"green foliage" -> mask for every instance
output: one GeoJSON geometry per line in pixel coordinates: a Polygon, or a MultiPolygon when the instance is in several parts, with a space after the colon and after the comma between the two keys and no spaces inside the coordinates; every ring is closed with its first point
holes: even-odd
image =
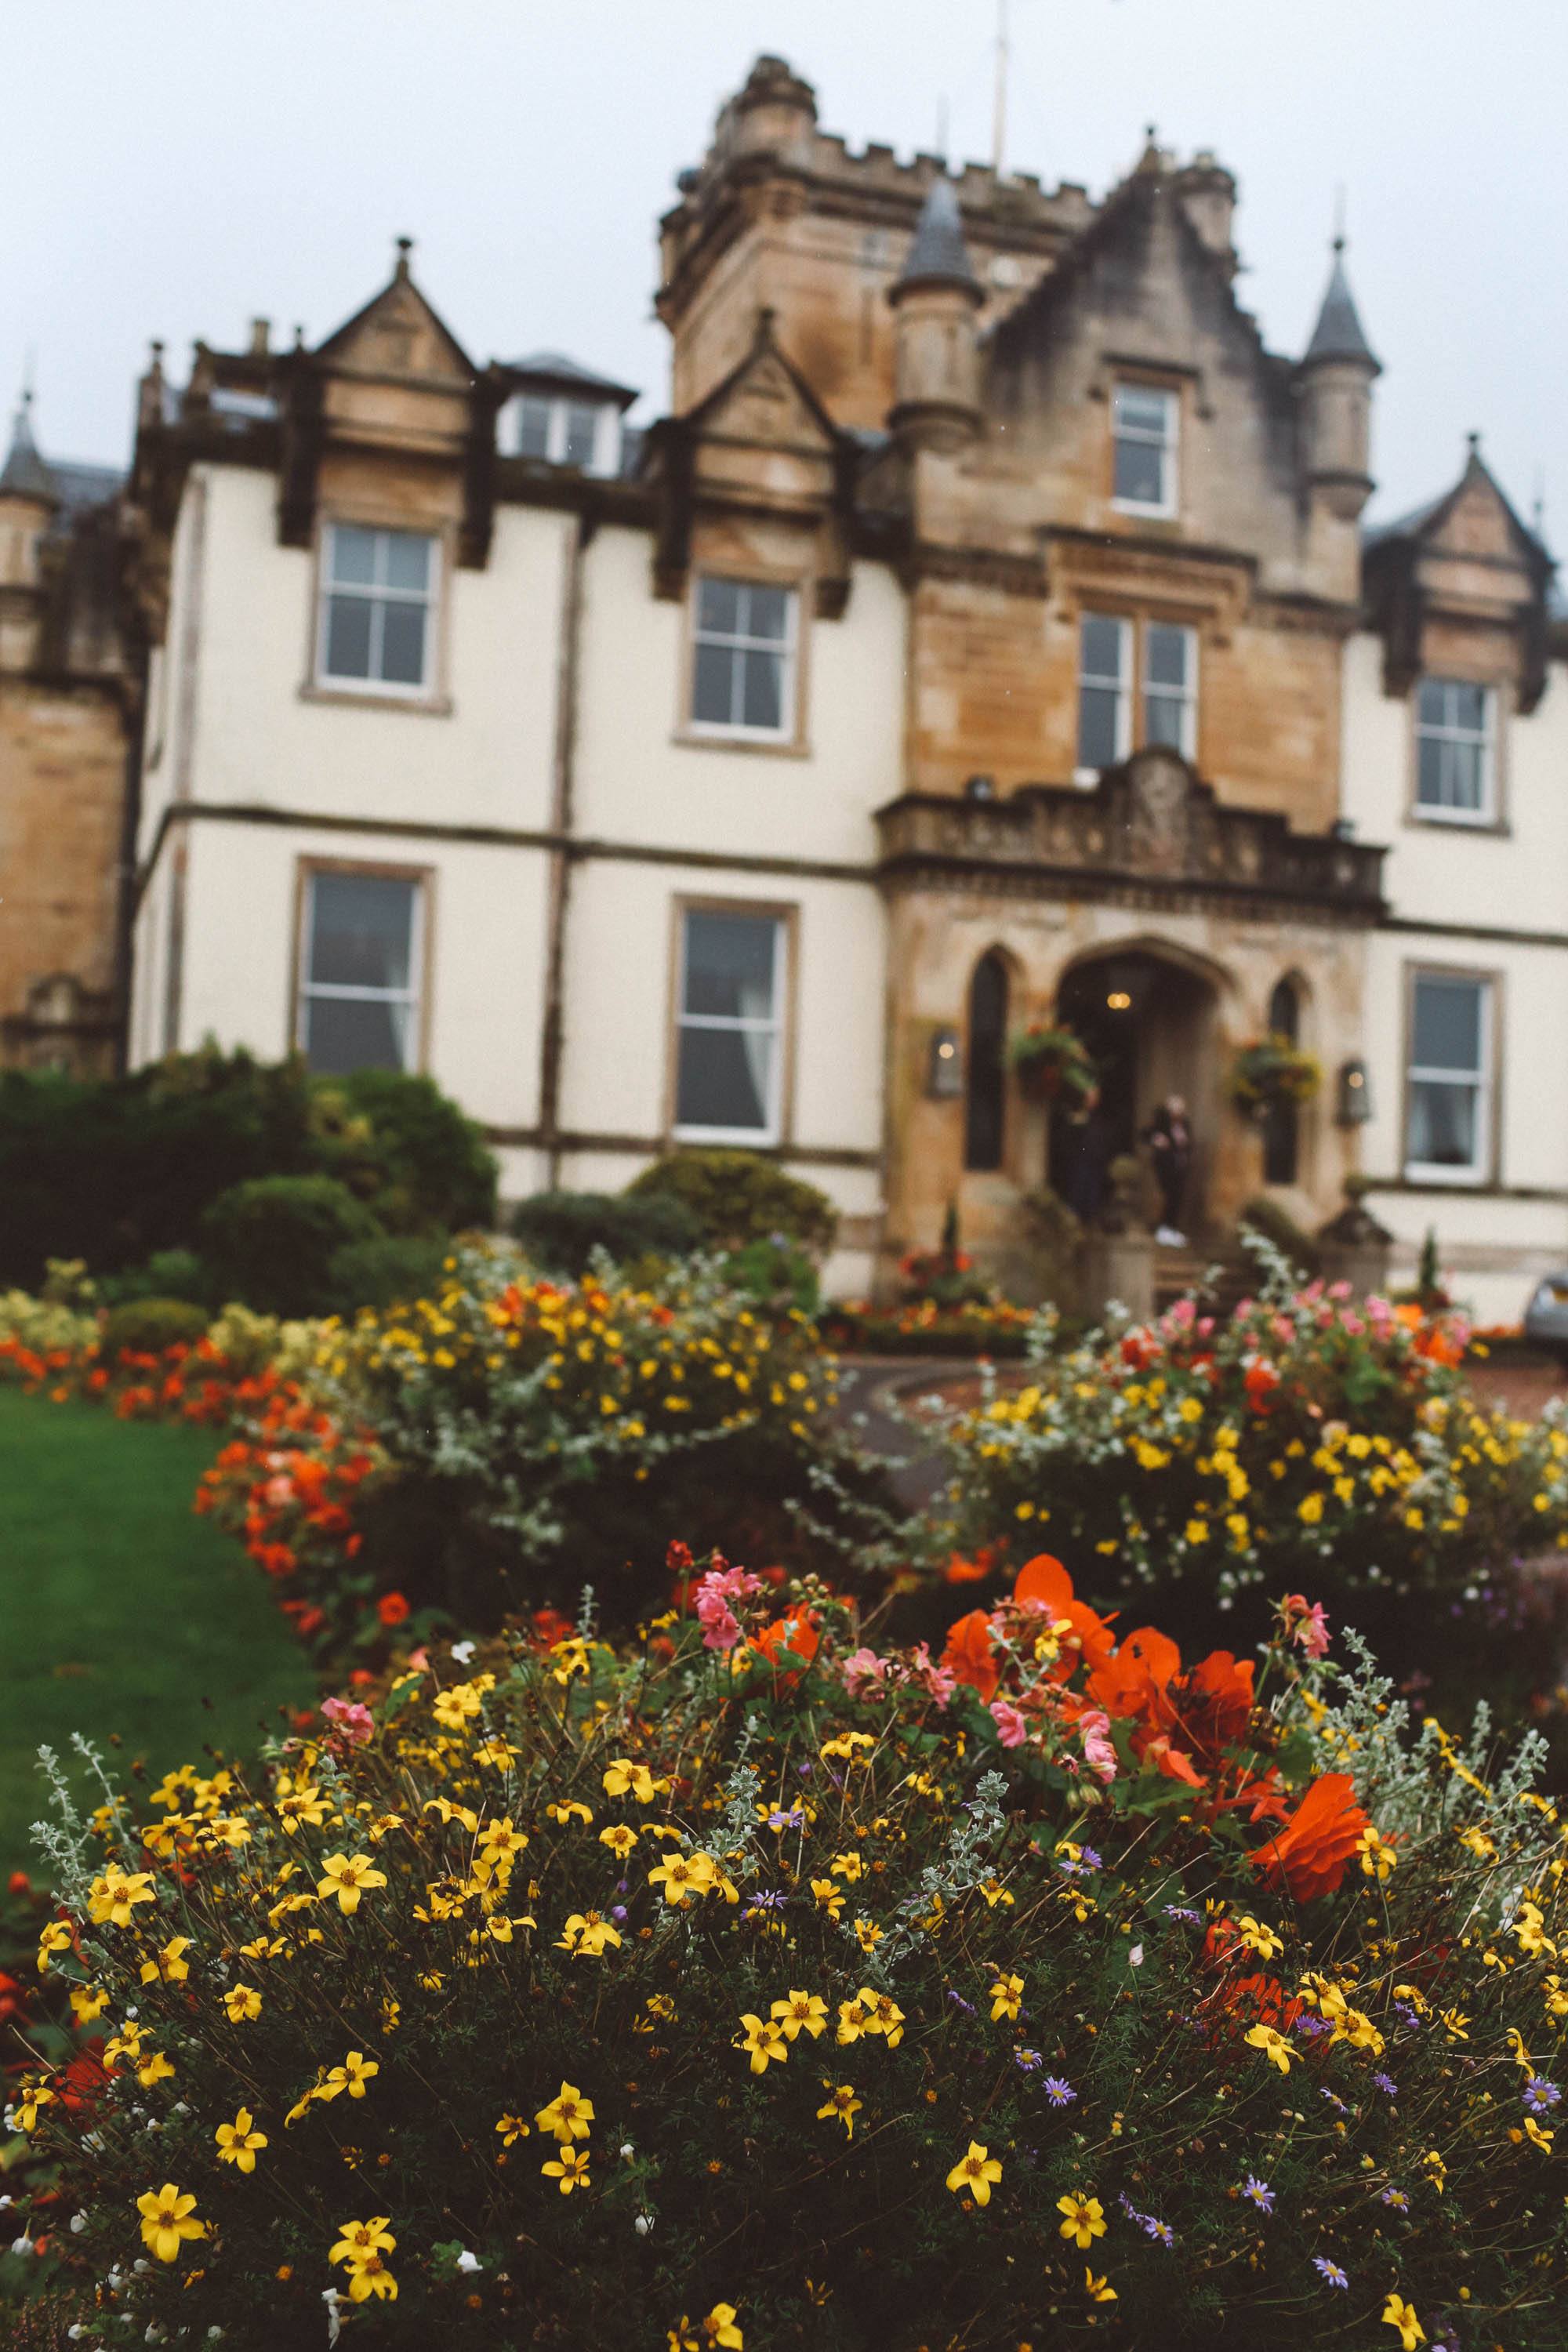
{"type": "Polygon", "coordinates": [[[439,1284],[443,1265],[451,1246],[450,1235],[391,1234],[349,1242],[332,1252],[328,1271],[328,1293],[332,1312],[351,1315],[363,1307],[384,1308],[426,1295],[439,1284]]]}
{"type": "Polygon", "coordinates": [[[742,1149],[681,1150],[651,1164],[626,1188],[628,1198],[678,1200],[693,1214],[704,1238],[715,1248],[734,1249],[751,1241],[782,1236],[820,1258],[832,1249],[838,1214],[824,1193],[783,1171],[773,1160],[742,1149]]]}
{"type": "Polygon", "coordinates": [[[555,1190],[537,1193],[521,1202],[511,1214],[510,1230],[539,1270],[576,1279],[587,1272],[595,1252],[603,1250],[618,1266],[636,1266],[649,1258],[673,1259],[691,1255],[703,1242],[703,1229],[696,1214],[682,1198],[655,1192],[617,1195],[555,1190]]]}
{"type": "Polygon", "coordinates": [[[48,1258],[79,1257],[101,1275],[143,1266],[156,1253],[195,1246],[205,1206],[237,1182],[274,1175],[338,1174],[390,1231],[435,1232],[488,1221],[493,1213],[495,1169],[476,1129],[426,1077],[369,1070],[332,1080],[312,1079],[298,1056],[271,1066],[209,1045],[116,1080],[80,1080],[52,1073],[0,1075],[0,1279],[36,1287],[48,1258]]]}
{"type": "Polygon", "coordinates": [[[329,1310],[334,1300],[333,1262],[340,1250],[378,1239],[381,1231],[373,1213],[337,1179],[322,1175],[258,1177],[234,1186],[208,1204],[200,1222],[203,1248],[217,1292],[268,1315],[308,1316],[329,1310]]]}
{"type": "Polygon", "coordinates": [[[805,1316],[816,1316],[820,1303],[820,1288],[816,1264],[805,1250],[770,1238],[757,1238],[721,1259],[720,1271],[727,1284],[770,1309],[795,1310],[805,1316]]]}
{"type": "Polygon", "coordinates": [[[1247,1202],[1238,1223],[1244,1246],[1248,1229],[1262,1235],[1300,1280],[1305,1283],[1321,1272],[1321,1255],[1316,1240],[1306,1233],[1276,1199],[1265,1193],[1247,1202]]]}
{"type": "MultiPolygon", "coordinates": [[[[10,2091],[57,2182],[42,2277],[89,2343],[221,2334],[231,2352],[320,2342],[324,2296],[378,2347],[666,2352],[733,2323],[746,2351],[860,2352],[1115,2341],[1143,2347],[1372,2345],[1391,2294],[1415,2306],[1425,2339],[1515,2343],[1556,2352],[1568,2341],[1568,2234],[1551,2143],[1567,1999],[1553,1950],[1568,1926],[1527,1758],[1481,1805],[1438,1743],[1347,1761],[1355,1798],[1421,1789],[1395,1849],[1342,1847],[1352,1885],[1295,1904],[1271,1890],[1250,1857],[1265,1832],[1120,1750],[1109,1783],[1080,1769],[1066,1683],[1034,1665],[1030,1738],[1008,1750],[973,1689],[945,1695],[927,1659],[848,1657],[856,1629],[809,1586],[784,1621],[731,1580],[735,1630],[710,1646],[688,1619],[664,1655],[574,1637],[425,1667],[245,1785],[187,1769],[91,1834],[64,1796],[51,1854],[79,1946],[52,1955],[49,1982],[101,1987],[110,2081],[68,2104],[36,2064],[10,2091]],[[168,2181],[187,2196],[196,2236],[144,2246],[137,2204],[168,2181]],[[373,2264],[341,2237],[374,2215],[386,2234],[373,2264]],[[260,2134],[246,2172],[219,2153],[236,2129],[260,2134]],[[976,2197],[960,2168],[973,2147],[992,2171],[976,2197]]],[[[1280,1696],[1254,1727],[1269,1745],[1371,1719],[1364,1687],[1325,1708],[1273,1653],[1280,1696]]],[[[1008,1653],[1030,1659],[1040,1631],[1012,1621],[1008,1653]]]]}
{"type": "Polygon", "coordinates": [[[183,1247],[156,1251],[142,1265],[104,1278],[100,1287],[105,1301],[112,1306],[130,1301],[154,1298],[178,1299],[200,1306],[210,1304],[211,1273],[195,1252],[183,1247]]]}
{"type": "Polygon", "coordinates": [[[122,1349],[156,1355],[175,1345],[192,1345],[205,1335],[209,1322],[206,1309],[183,1298],[149,1297],[126,1300],[111,1307],[105,1318],[100,1340],[101,1353],[111,1361],[122,1349]]]}
{"type": "Polygon", "coordinates": [[[1321,1070],[1317,1059],[1282,1034],[1272,1034],[1240,1048],[1236,1056],[1230,1077],[1231,1099],[1241,1108],[1257,1116],[1273,1106],[1303,1105],[1314,1098],[1321,1084],[1321,1070]]]}

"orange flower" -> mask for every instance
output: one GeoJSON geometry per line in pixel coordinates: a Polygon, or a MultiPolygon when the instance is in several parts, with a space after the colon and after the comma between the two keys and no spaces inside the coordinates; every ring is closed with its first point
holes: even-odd
{"type": "Polygon", "coordinates": [[[401,1592],[394,1591],[383,1595],[377,1602],[377,1612],[383,1626],[393,1627],[402,1622],[410,1615],[410,1605],[401,1592]]]}
{"type": "Polygon", "coordinates": [[[971,1559],[955,1551],[951,1555],[943,1573],[943,1580],[951,1584],[984,1580],[991,1573],[994,1564],[988,1549],[984,1548],[974,1559],[971,1559]]]}
{"type": "Polygon", "coordinates": [[[1358,1850],[1363,1832],[1368,1826],[1368,1815],[1353,1802],[1353,1782],[1348,1775],[1328,1774],[1316,1780],[1281,1831],[1252,1855],[1253,1865],[1271,1886],[1285,1888],[1296,1901],[1306,1901],[1339,1888],[1348,1862],[1358,1850]]]}
{"type": "Polygon", "coordinates": [[[772,1623],[754,1637],[753,1647],[773,1665],[778,1682],[786,1685],[797,1680],[802,1668],[799,1661],[809,1663],[816,1655],[820,1643],[816,1619],[805,1604],[797,1603],[781,1619],[772,1623]],[[781,1672],[778,1664],[781,1653],[787,1651],[797,1663],[781,1672]]]}
{"type": "Polygon", "coordinates": [[[989,1614],[978,1609],[967,1613],[952,1626],[940,1664],[952,1673],[956,1681],[975,1690],[983,1701],[988,1702],[996,1691],[1000,1678],[994,1650],[989,1614]]]}
{"type": "Polygon", "coordinates": [[[1017,1606],[1042,1608],[1054,1623],[1066,1620],[1073,1629],[1053,1670],[1055,1678],[1065,1680],[1076,1668],[1079,1655],[1091,1668],[1106,1661],[1114,1650],[1114,1638],[1109,1623],[1075,1596],[1071,1578],[1061,1562],[1052,1555],[1039,1554],[1024,1563],[1016,1580],[1013,1598],[1017,1606]]]}

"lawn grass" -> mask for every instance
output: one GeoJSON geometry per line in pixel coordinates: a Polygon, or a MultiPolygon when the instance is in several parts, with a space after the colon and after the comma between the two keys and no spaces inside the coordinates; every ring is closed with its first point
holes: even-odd
{"type": "Polygon", "coordinates": [[[120,1421],[100,1406],[54,1403],[0,1386],[0,1870],[38,1866],[27,1832],[44,1809],[45,1788],[35,1764],[40,1742],[68,1757],[71,1733],[79,1730],[109,1751],[117,1772],[142,1759],[153,1776],[187,1759],[200,1765],[208,1745],[239,1755],[254,1752],[263,1722],[276,1729],[279,1705],[309,1706],[316,1696],[310,1670],[262,1579],[235,1544],[191,1511],[193,1494],[219,1442],[211,1431],[120,1421]]]}

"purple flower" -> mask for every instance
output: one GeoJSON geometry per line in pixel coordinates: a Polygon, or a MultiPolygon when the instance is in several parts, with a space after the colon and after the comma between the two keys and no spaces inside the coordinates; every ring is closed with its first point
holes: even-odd
{"type": "Polygon", "coordinates": [[[787,1898],[782,1890],[758,1890],[748,1898],[744,1916],[750,1918],[769,1914],[783,1907],[787,1898]]]}
{"type": "Polygon", "coordinates": [[[1405,2192],[1396,2188],[1391,2187],[1382,2191],[1380,2200],[1386,2205],[1401,2210],[1409,2210],[1409,2198],[1405,2192]]]}
{"type": "Polygon", "coordinates": [[[1076,2100],[1078,2094],[1065,2079],[1057,2077],[1047,2077],[1043,2086],[1046,2094],[1052,2105],[1059,2108],[1076,2100]]]}
{"type": "Polygon", "coordinates": [[[626,1906],[617,1905],[610,1906],[609,1916],[618,1924],[623,1923],[628,1916],[626,1906]]]}
{"type": "Polygon", "coordinates": [[[1058,1863],[1058,1868],[1062,1874],[1074,1877],[1082,1874],[1082,1864],[1067,1857],[1058,1863]]]}
{"type": "Polygon", "coordinates": [[[1126,2216],[1136,2221],[1142,2222],[1146,2217],[1142,2216],[1131,2204],[1125,2192],[1118,2192],[1118,2202],[1126,2216]]]}
{"type": "Polygon", "coordinates": [[[1405,2002],[1396,2000],[1393,2005],[1395,2013],[1408,2030],[1415,2030],[1419,2027],[1421,2021],[1418,2014],[1411,2005],[1405,2002]]]}
{"type": "Polygon", "coordinates": [[[1320,2256],[1312,2258],[1313,2265],[1331,2286],[1344,2289],[1348,2288],[1348,2274],[1330,2258],[1320,2256]]]}
{"type": "Polygon", "coordinates": [[[1350,2110],[1345,2102],[1326,2086],[1321,2086],[1321,2095],[1342,2115],[1348,2115],[1350,2110]]]}
{"type": "Polygon", "coordinates": [[[1171,2225],[1151,2215],[1139,2216],[1145,2232],[1168,2250],[1173,2247],[1176,2234],[1171,2225]]]}
{"type": "Polygon", "coordinates": [[[798,1764],[795,1768],[798,1776],[804,1779],[811,1778],[815,1766],[810,1759],[798,1764]]]}
{"type": "Polygon", "coordinates": [[[1522,2094],[1524,2104],[1531,2115],[1538,2116],[1548,2111],[1561,2102],[1562,2095],[1560,2088],[1549,2080],[1538,2074],[1531,2074],[1524,2085],[1522,2094]]]}
{"type": "Polygon", "coordinates": [[[1044,2063],[1041,2053],[1034,2050],[1021,2047],[1015,2050],[1014,2056],[1016,2064],[1026,2074],[1037,2071],[1044,2063]]]}
{"type": "Polygon", "coordinates": [[[1329,2021],[1303,2011],[1298,2015],[1294,2021],[1293,2030],[1312,2040],[1331,2030],[1329,2021]]]}
{"type": "Polygon", "coordinates": [[[1095,1849],[1086,1845],[1081,1850],[1081,1859],[1086,1869],[1098,1870],[1102,1867],[1102,1858],[1095,1849]]]}
{"type": "Polygon", "coordinates": [[[1376,2086],[1382,2090],[1392,2099],[1397,2096],[1397,2085],[1384,2072],[1374,2073],[1373,2079],[1376,2086]]]}
{"type": "Polygon", "coordinates": [[[1195,1926],[1201,1924],[1201,1916],[1195,1909],[1175,1905],[1168,1905],[1164,1906],[1167,1916],[1195,1926]]]}
{"type": "Polygon", "coordinates": [[[1253,2175],[1248,2175],[1241,2193],[1265,2213],[1272,2213],[1275,2201],[1275,2193],[1267,2182],[1253,2175]]]}
{"type": "Polygon", "coordinates": [[[949,2000],[972,2017],[977,2013],[975,2006],[962,1996],[954,1990],[950,1989],[947,1996],[949,2000]]]}
{"type": "Polygon", "coordinates": [[[799,1806],[789,1809],[776,1808],[766,1816],[766,1826],[776,1832],[802,1827],[805,1820],[804,1810],[799,1806]]]}

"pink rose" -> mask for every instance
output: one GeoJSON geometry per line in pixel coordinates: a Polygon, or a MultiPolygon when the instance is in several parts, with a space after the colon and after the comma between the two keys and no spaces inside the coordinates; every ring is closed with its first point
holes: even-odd
{"type": "Polygon", "coordinates": [[[321,1714],[353,1744],[365,1744],[373,1738],[374,1729],[374,1718],[369,1708],[362,1703],[348,1701],[332,1696],[322,1702],[321,1714]]]}
{"type": "Polygon", "coordinates": [[[845,1686],[850,1696],[855,1698],[879,1694],[885,1686],[891,1662],[879,1656],[868,1647],[861,1646],[844,1662],[842,1672],[845,1686]]]}

